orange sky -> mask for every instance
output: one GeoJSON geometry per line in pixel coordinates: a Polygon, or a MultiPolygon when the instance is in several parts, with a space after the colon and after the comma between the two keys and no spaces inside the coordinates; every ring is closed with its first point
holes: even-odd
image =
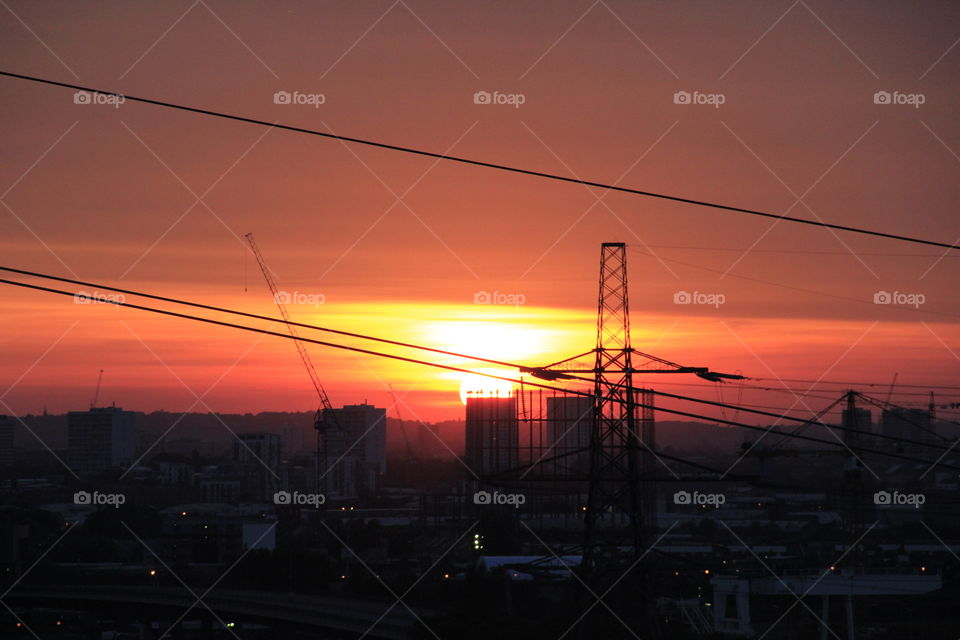
{"type": "MultiPolygon", "coordinates": [[[[0,124],[3,128],[0,239],[3,264],[272,314],[271,300],[241,237],[253,231],[282,289],[324,304],[291,304],[294,319],[506,359],[542,364],[592,347],[600,241],[628,242],[635,346],[681,363],[763,377],[847,379],[945,385],[960,384],[960,307],[956,295],[957,253],[938,261],[939,250],[760,219],[457,165],[128,103],[119,106],[75,104],[68,91],[1,78],[0,124]],[[924,295],[919,307],[875,305],[878,291],[924,295]],[[524,297],[521,306],[474,304],[474,294],[485,291],[524,297]],[[719,306],[674,304],[677,292],[723,295],[719,306]]],[[[350,135],[630,186],[949,242],[960,236],[956,207],[960,186],[960,122],[955,118],[960,52],[954,45],[960,8],[878,3],[682,3],[647,6],[569,2],[469,4],[412,1],[249,5],[100,3],[96,11],[70,3],[13,3],[0,18],[0,65],[2,69],[350,135]],[[273,104],[276,91],[324,94],[321,106],[273,104]],[[473,104],[477,90],[524,95],[521,106],[473,104]],[[677,91],[723,94],[722,106],[674,104],[677,91]],[[922,106],[873,103],[877,90],[925,96],[922,106]]],[[[194,410],[249,411],[312,408],[316,403],[291,343],[240,333],[1,287],[0,387],[10,411],[64,410],[88,405],[99,369],[105,369],[104,398],[133,409],[187,410],[210,385],[217,384],[194,410]]],[[[404,396],[404,411],[428,420],[461,416],[459,381],[441,372],[310,348],[335,404],[364,400],[389,405],[388,383],[404,396]]],[[[752,397],[752,402],[790,404],[792,396],[752,397]]],[[[712,398],[714,390],[676,387],[712,398]]]]}

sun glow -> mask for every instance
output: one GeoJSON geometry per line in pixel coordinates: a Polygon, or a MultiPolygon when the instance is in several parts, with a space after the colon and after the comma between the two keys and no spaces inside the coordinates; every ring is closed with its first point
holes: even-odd
{"type": "MultiPolygon", "coordinates": [[[[508,397],[512,395],[514,390],[514,385],[510,382],[475,374],[461,374],[460,392],[461,403],[466,404],[468,397],[508,397]]],[[[475,371],[502,376],[513,376],[513,373],[499,369],[489,369],[483,368],[475,371]]]]}
{"type": "Polygon", "coordinates": [[[548,348],[546,331],[533,326],[519,324],[509,320],[454,320],[432,323],[428,329],[428,333],[433,342],[444,349],[494,359],[516,362],[524,362],[543,353],[548,348]]]}

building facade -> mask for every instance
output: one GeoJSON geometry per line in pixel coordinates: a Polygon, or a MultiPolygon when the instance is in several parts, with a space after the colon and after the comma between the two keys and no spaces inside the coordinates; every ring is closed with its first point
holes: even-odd
{"type": "Polygon", "coordinates": [[[234,444],[234,460],[236,464],[241,485],[241,495],[251,500],[262,502],[272,501],[274,493],[280,489],[279,474],[281,459],[281,438],[277,434],[261,432],[239,434],[234,444]]]}
{"type": "Polygon", "coordinates": [[[558,473],[585,474],[589,468],[589,448],[592,428],[594,423],[594,398],[582,396],[553,396],[546,399],[547,420],[546,429],[546,453],[542,456],[549,461],[545,464],[546,468],[558,473]]]}
{"type": "Polygon", "coordinates": [[[74,411],[68,413],[67,435],[68,445],[67,457],[70,467],[81,477],[87,477],[114,470],[128,467],[133,461],[135,450],[135,413],[116,407],[92,408],[88,411],[74,411]]]}
{"type": "Polygon", "coordinates": [[[508,397],[491,397],[475,396],[466,398],[465,464],[477,475],[492,474],[519,467],[519,429],[516,398],[512,396],[508,397]]]}
{"type": "Polygon", "coordinates": [[[366,404],[346,405],[341,408],[324,410],[323,417],[325,428],[325,454],[319,462],[321,479],[320,490],[335,498],[348,498],[377,491],[380,487],[386,468],[386,409],[366,404]]]}

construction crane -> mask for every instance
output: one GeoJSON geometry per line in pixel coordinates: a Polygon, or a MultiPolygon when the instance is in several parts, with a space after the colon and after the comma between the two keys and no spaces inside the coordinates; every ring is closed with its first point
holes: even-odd
{"type": "Polygon", "coordinates": [[[417,460],[410,442],[405,425],[403,421],[399,406],[399,399],[391,384],[387,384],[393,401],[394,410],[404,442],[405,447],[406,461],[409,464],[415,464],[417,460]]]}
{"type": "Polygon", "coordinates": [[[95,408],[98,400],[104,371],[103,369],[100,369],[94,395],[91,404],[91,409],[95,408]]]}
{"type": "Polygon", "coordinates": [[[897,380],[898,374],[899,373],[895,372],[888,391],[886,399],[886,404],[890,404],[895,385],[897,380]]]}
{"type": "Polygon", "coordinates": [[[332,405],[306,349],[290,319],[283,297],[280,293],[251,232],[244,235],[255,257],[273,297],[274,302],[279,310],[305,369],[318,396],[320,404],[314,419],[314,424],[317,440],[317,471],[316,476],[317,490],[320,491],[321,466],[326,467],[326,436],[327,425],[325,415],[327,409],[332,416],[332,405]]]}

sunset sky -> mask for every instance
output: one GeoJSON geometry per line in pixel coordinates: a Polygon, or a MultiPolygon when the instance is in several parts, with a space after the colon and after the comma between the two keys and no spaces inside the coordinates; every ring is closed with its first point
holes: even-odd
{"type": "MultiPolygon", "coordinates": [[[[281,289],[294,295],[289,314],[300,321],[527,364],[546,364],[593,347],[600,242],[627,242],[634,347],[673,361],[766,379],[826,379],[910,384],[960,385],[960,304],[957,294],[959,252],[873,238],[457,164],[139,104],[76,104],[72,91],[1,76],[0,264],[270,315],[277,310],[242,235],[252,231],[281,289]],[[674,303],[680,292],[721,295],[722,305],[674,303]],[[878,291],[913,296],[917,304],[874,304],[878,291]],[[476,304],[485,291],[521,304],[476,304]]],[[[416,0],[344,2],[17,2],[0,6],[0,70],[350,136],[675,195],[950,243],[960,239],[960,82],[960,4],[894,2],[427,2],[416,0]],[[509,96],[514,104],[475,104],[474,95],[481,91],[509,96]],[[276,92],[310,96],[313,104],[275,104],[276,92]],[[678,91],[710,101],[715,104],[677,104],[678,91]],[[902,104],[875,103],[877,91],[902,104]]],[[[243,412],[315,409],[317,398],[289,341],[4,286],[0,287],[0,413],[59,412],[89,406],[100,368],[105,370],[100,400],[136,410],[243,412]]],[[[308,348],[334,405],[364,401],[392,407],[388,384],[402,397],[404,418],[462,418],[459,375],[313,346],[308,348]]],[[[642,383],[716,399],[713,386],[695,378],[646,376],[642,383]]],[[[788,407],[796,400],[790,393],[747,392],[747,402],[788,407]]],[[[361,344],[316,333],[316,339],[361,344]]]]}

